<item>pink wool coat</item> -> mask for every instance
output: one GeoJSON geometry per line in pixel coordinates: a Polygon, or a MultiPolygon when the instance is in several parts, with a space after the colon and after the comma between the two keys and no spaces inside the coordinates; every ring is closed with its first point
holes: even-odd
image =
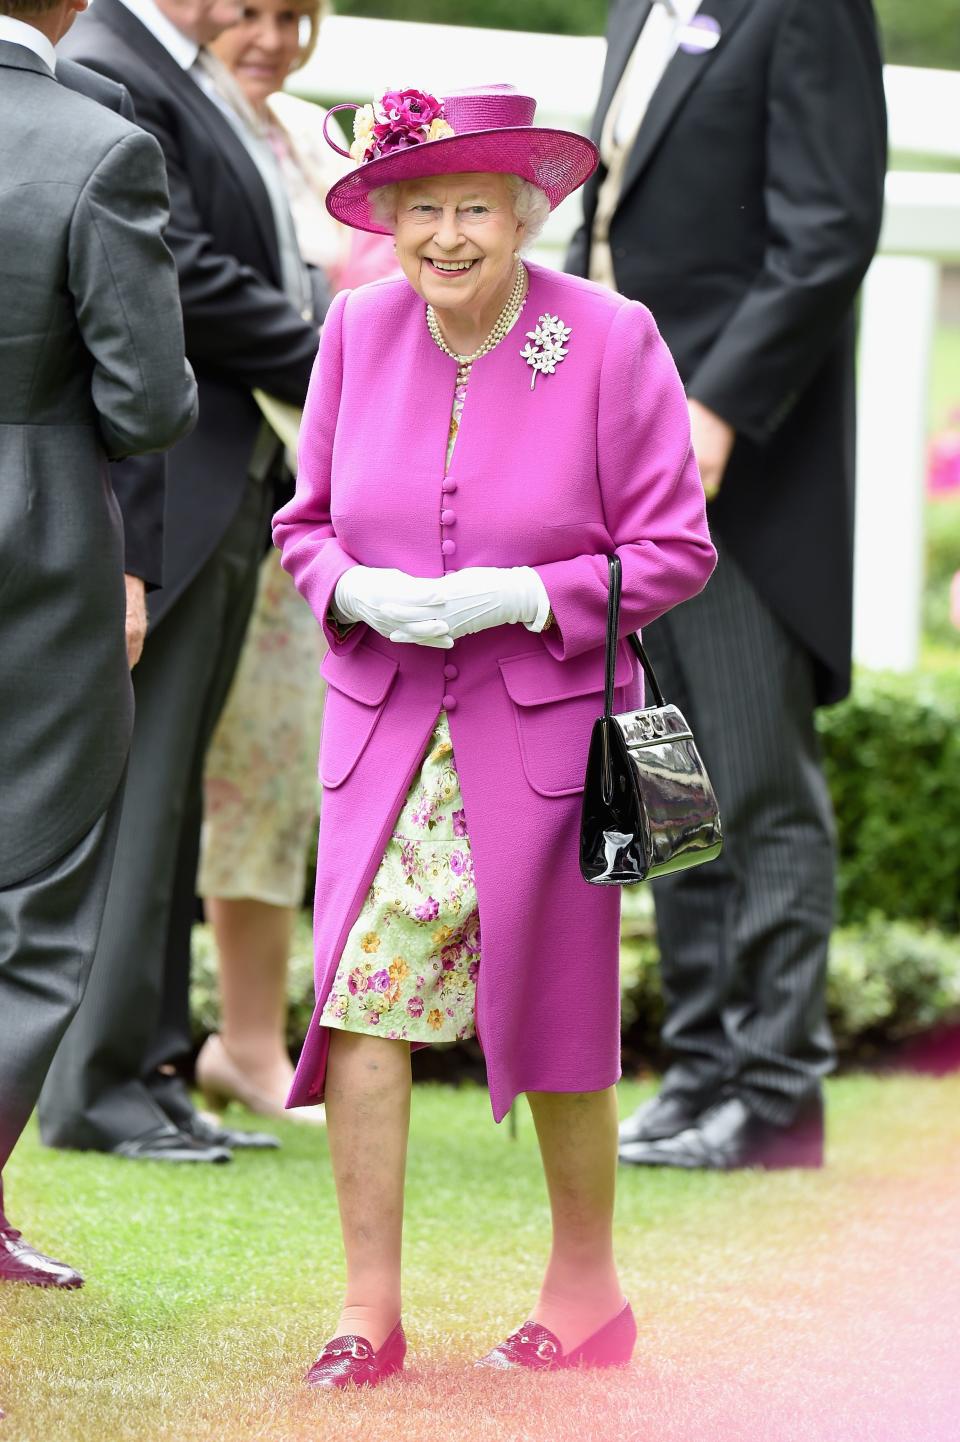
{"type": "MultiPolygon", "coordinates": [[[[329,1032],[317,1024],[348,933],[357,916],[441,708],[447,709],[475,865],[482,943],[476,1006],[477,1032],[486,1057],[493,1114],[500,1121],[518,1092],[603,1090],[619,1077],[618,891],[584,884],[577,869],[580,796],[592,723],[601,711],[608,554],[616,549],[623,563],[622,632],[636,630],[703,587],[715,564],[681,382],[648,311],[588,282],[529,265],[530,287],[521,321],[499,347],[475,364],[451,470],[443,474],[456,367],[430,340],[421,301],[404,279],[383,281],[337,297],[326,319],[303,422],[296,496],[276,515],[273,533],[284,563],[325,631],[330,648],[322,667],[328,689],[320,755],[323,798],[315,913],[316,1010],[287,1104],[321,1101],[329,1032]],[[337,579],[356,562],[431,578],[465,566],[535,566],[547,589],[557,625],[539,636],[515,624],[463,638],[450,650],[395,644],[358,624],[342,640],[327,619],[337,579]],[[573,328],[567,358],[531,390],[531,372],[520,355],[525,333],[546,312],[573,328]]],[[[641,685],[629,648],[622,643],[617,668],[617,709],[641,704],[641,685]]]]}

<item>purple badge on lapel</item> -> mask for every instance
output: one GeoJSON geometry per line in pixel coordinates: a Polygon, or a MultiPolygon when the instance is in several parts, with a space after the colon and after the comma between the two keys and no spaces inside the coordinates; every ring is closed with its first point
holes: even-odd
{"type": "Polygon", "coordinates": [[[717,20],[707,15],[697,15],[679,31],[678,48],[687,54],[702,54],[715,48],[721,39],[721,27],[717,20]]]}

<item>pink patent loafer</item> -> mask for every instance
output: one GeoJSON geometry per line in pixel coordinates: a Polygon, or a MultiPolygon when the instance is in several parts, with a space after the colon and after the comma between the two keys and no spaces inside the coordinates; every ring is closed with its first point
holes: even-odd
{"type": "Polygon", "coordinates": [[[534,1370],[555,1370],[581,1367],[600,1368],[624,1365],[630,1361],[637,1337],[637,1327],[630,1303],[625,1303],[624,1307],[605,1325],[568,1353],[564,1353],[558,1339],[550,1330],[538,1323],[529,1321],[474,1365],[499,1369],[527,1368],[534,1370]]]}
{"type": "Polygon", "coordinates": [[[36,1286],[63,1289],[77,1289],[83,1285],[83,1277],[74,1269],[41,1253],[26,1242],[19,1231],[9,1226],[0,1226],[0,1281],[18,1282],[36,1286]]]}
{"type": "Polygon", "coordinates": [[[402,1370],[406,1351],[406,1340],[401,1323],[399,1321],[377,1352],[365,1338],[351,1335],[335,1337],[325,1347],[307,1373],[306,1382],[312,1389],[343,1387],[353,1384],[357,1386],[375,1386],[402,1370]]]}

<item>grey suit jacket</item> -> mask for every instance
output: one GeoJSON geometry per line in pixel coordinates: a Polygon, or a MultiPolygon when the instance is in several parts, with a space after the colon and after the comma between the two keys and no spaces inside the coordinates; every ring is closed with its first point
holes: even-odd
{"type": "MultiPolygon", "coordinates": [[[[125,571],[144,580],[148,591],[162,585],[164,512],[166,480],[166,455],[157,453],[127,458],[110,466],[111,483],[120,507],[124,525],[125,571]]],[[[132,100],[126,88],[84,65],[58,55],[56,73],[58,83],[102,104],[136,123],[136,115],[132,100]]]]}
{"type": "Polygon", "coordinates": [[[162,238],[168,204],[162,154],[155,140],[114,112],[60,85],[31,50],[0,41],[0,475],[0,887],[28,878],[77,844],[107,805],[123,773],[132,721],[132,695],[125,653],[122,524],[108,478],[107,460],[168,447],[191,428],[196,416],[195,382],[186,363],[175,269],[162,238]]]}

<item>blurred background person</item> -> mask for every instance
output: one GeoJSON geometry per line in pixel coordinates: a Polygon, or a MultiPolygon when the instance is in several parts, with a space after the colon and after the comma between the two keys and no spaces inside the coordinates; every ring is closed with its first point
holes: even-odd
{"type": "MultiPolygon", "coordinates": [[[[285,1042],[286,976],[294,918],[304,899],[308,850],[317,815],[316,757],[323,705],[323,683],[317,671],[326,647],[320,628],[280,564],[279,553],[271,546],[261,565],[257,598],[236,676],[207,759],[204,788],[204,822],[197,889],[214,932],[219,965],[222,1022],[220,1034],[208,1037],[197,1060],[197,1078],[209,1105],[217,1107],[234,1098],[255,1112],[323,1123],[323,1108],[283,1109],[294,1073],[285,1042]]],[[[346,167],[323,140],[324,109],[280,92],[288,76],[305,64],[315,49],[325,6],[317,1],[249,0],[238,23],[226,30],[209,48],[223,64],[222,92],[254,134],[265,138],[275,153],[291,205],[301,256],[324,273],[332,293],[397,269],[390,239],[353,230],[332,219],[325,206],[326,193],[346,167]]],[[[278,489],[278,505],[293,496],[289,471],[278,489]]]]}
{"type": "Polygon", "coordinates": [[[719,555],[717,570],[703,593],[653,624],[644,636],[665,692],[688,716],[716,789],[725,828],[725,850],[719,861],[654,883],[666,1016],[663,1038],[674,1056],[660,1092],[621,1127],[621,1160],[637,1164],[714,1168],[748,1165],[819,1165],[823,1154],[822,1079],[835,1062],[825,1011],[826,965],[834,902],[834,825],[814,724],[814,708],[845,696],[851,672],[854,457],[854,300],[878,239],[884,196],[886,129],[881,55],[871,0],[840,0],[828,5],[736,0],[619,0],[610,7],[607,60],[594,130],[603,164],[584,192],[585,222],[573,242],[567,266],[648,305],[675,357],[687,390],[693,438],[719,555]]]}
{"type": "Polygon", "coordinates": [[[151,598],[149,633],[135,677],[136,718],[119,842],[91,986],[54,1062],[41,1099],[41,1134],[49,1145],[108,1151],[126,1158],[184,1163],[228,1161],[235,1145],[275,1146],[273,1136],[220,1129],[199,1116],[173,1066],[189,1043],[189,935],[193,921],[205,754],[233,676],[256,591],[284,445],[265,424],[251,392],[258,387],[294,405],[304,398],[317,345],[317,313],[326,301],[323,279],[303,265],[275,156],[267,145],[252,137],[216,87],[222,67],[205,46],[240,15],[240,7],[207,0],[100,0],[69,36],[69,56],[128,86],[140,124],[161,141],[172,198],[167,240],[177,265],[187,350],[198,378],[201,413],[195,433],[169,453],[165,517],[164,587],[151,598]]]}
{"type": "MultiPolygon", "coordinates": [[[[0,714],[3,730],[0,770],[0,1174],[32,1111],[54,1052],[84,992],[95,952],[115,850],[133,709],[129,670],[140,656],[143,579],[124,575],[123,524],[108,481],[107,459],[167,447],[185,434],[196,418],[196,386],[185,358],[175,268],[161,235],[169,211],[163,160],[157,143],[117,112],[124,100],[120,88],[92,77],[86,88],[99,92],[105,107],[57,82],[55,46],[87,0],[32,4],[0,0],[0,433],[0,714]]],[[[0,1175],[0,1280],[71,1289],[83,1284],[79,1272],[36,1251],[7,1220],[0,1175]]]]}

